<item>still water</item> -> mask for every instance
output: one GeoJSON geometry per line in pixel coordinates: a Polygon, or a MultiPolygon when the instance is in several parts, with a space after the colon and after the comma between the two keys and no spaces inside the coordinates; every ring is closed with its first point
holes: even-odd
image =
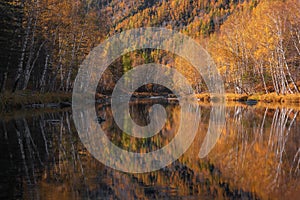
{"type": "MultiPolygon", "coordinates": [[[[209,104],[200,105],[201,111],[201,121],[195,140],[189,149],[174,163],[158,171],[140,174],[132,174],[120,172],[105,166],[96,160],[85,148],[81,142],[73,123],[71,110],[54,110],[39,112],[26,111],[0,117],[0,199],[148,199],[297,199],[300,195],[300,119],[299,106],[256,105],[252,106],[234,103],[226,106],[226,124],[216,145],[206,158],[202,159],[198,157],[200,148],[207,131],[211,108],[209,104]]],[[[176,102],[170,103],[162,103],[167,112],[168,119],[159,134],[147,139],[140,139],[134,138],[121,131],[115,123],[113,119],[110,105],[100,104],[96,106],[98,122],[113,143],[129,151],[138,152],[147,152],[156,150],[168,144],[175,135],[178,128],[180,107],[176,102]]],[[[130,106],[132,119],[139,125],[149,124],[148,111],[153,102],[133,102],[130,106]]]]}

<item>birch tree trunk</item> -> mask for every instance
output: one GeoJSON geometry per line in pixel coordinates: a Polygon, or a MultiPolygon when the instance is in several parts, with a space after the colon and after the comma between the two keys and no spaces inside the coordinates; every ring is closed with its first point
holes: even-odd
{"type": "MultiPolygon", "coordinates": [[[[32,71],[35,65],[38,58],[39,58],[39,53],[40,55],[41,50],[44,45],[46,41],[45,41],[41,44],[40,45],[40,46],[36,54],[36,56],[33,62],[31,63],[33,64],[28,63],[28,65],[26,67],[24,77],[24,81],[23,85],[22,90],[25,90],[27,88],[28,84],[31,74],[32,71]]],[[[31,57],[30,60],[32,59],[31,57]]]]}
{"type": "Polygon", "coordinates": [[[48,64],[49,54],[47,54],[44,67],[42,75],[40,81],[40,91],[43,92],[45,91],[45,81],[46,73],[48,69],[48,64]]]}
{"type": "Polygon", "coordinates": [[[3,93],[5,91],[7,78],[8,78],[8,71],[10,64],[11,63],[8,63],[4,72],[3,71],[2,79],[0,85],[1,83],[0,88],[0,93],[3,93]]]}
{"type": "Polygon", "coordinates": [[[23,68],[25,57],[26,50],[27,48],[27,44],[29,40],[29,36],[31,29],[32,18],[30,16],[28,22],[27,27],[25,32],[25,36],[21,51],[21,55],[17,70],[14,82],[14,86],[13,87],[12,92],[14,92],[18,89],[19,85],[19,82],[23,72],[23,68]]]}

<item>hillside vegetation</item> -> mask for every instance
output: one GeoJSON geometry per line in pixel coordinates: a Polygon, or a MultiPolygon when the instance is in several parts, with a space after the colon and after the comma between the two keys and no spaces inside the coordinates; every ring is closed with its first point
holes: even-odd
{"type": "MultiPolygon", "coordinates": [[[[273,93],[282,94],[299,93],[300,77],[300,4],[298,0],[201,0],[197,1],[183,0],[144,0],[140,1],[98,0],[85,1],[81,0],[10,0],[6,1],[0,0],[0,7],[1,13],[0,24],[1,28],[0,33],[0,91],[14,92],[18,90],[30,90],[40,92],[70,92],[80,64],[90,51],[108,37],[116,33],[133,28],[154,26],[177,30],[192,37],[207,49],[214,59],[223,78],[227,92],[252,94],[257,93],[273,93]]],[[[207,91],[206,87],[200,76],[196,73],[192,66],[181,58],[168,52],[147,49],[142,51],[136,51],[125,55],[115,61],[105,73],[101,81],[105,81],[105,87],[99,88],[100,92],[104,93],[111,90],[118,79],[123,73],[140,64],[152,62],[160,63],[176,68],[186,76],[198,93],[207,91]]]]}

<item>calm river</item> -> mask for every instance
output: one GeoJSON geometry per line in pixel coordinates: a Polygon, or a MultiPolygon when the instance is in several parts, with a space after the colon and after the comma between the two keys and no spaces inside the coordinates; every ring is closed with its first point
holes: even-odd
{"type": "MultiPolygon", "coordinates": [[[[208,156],[203,159],[198,158],[199,150],[207,131],[211,108],[209,105],[201,105],[201,120],[196,138],[187,152],[172,164],[158,171],[141,174],[132,174],[120,172],[105,166],[98,161],[85,149],[76,131],[72,118],[72,110],[29,111],[25,111],[7,115],[0,117],[0,199],[53,199],[57,200],[70,199],[234,199],[297,199],[300,195],[300,106],[283,107],[274,105],[259,105],[251,106],[235,103],[226,106],[226,125],[217,143],[208,156]]],[[[100,104],[96,106],[101,126],[107,135],[113,143],[127,150],[137,152],[153,151],[162,147],[172,140],[178,127],[180,106],[176,102],[162,104],[166,108],[168,119],[160,133],[148,139],[137,139],[127,135],[120,130],[113,120],[110,105],[100,104]]],[[[131,116],[137,124],[145,126],[148,122],[148,109],[154,102],[130,103],[131,116]]]]}

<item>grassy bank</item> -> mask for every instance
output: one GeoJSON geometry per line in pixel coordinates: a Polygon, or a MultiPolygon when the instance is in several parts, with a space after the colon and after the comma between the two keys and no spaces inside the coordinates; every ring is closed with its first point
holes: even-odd
{"type": "MultiPolygon", "coordinates": [[[[72,93],[39,93],[28,91],[23,91],[21,92],[0,94],[0,111],[6,111],[25,108],[27,104],[28,105],[41,104],[46,104],[67,102],[71,102],[72,98],[72,93]]],[[[300,94],[296,94],[278,95],[276,93],[264,94],[254,94],[252,95],[228,93],[224,95],[227,102],[245,102],[249,100],[255,100],[260,103],[269,104],[274,104],[278,105],[279,104],[283,105],[292,104],[300,107],[300,94]]],[[[151,96],[156,96],[173,97],[174,95],[161,94],[155,93],[134,93],[133,97],[140,98],[147,98],[151,96]]],[[[213,97],[208,93],[203,93],[199,94],[195,94],[200,102],[209,103],[213,97]]],[[[110,98],[107,96],[100,96],[97,98],[110,98]]]]}
{"type": "Polygon", "coordinates": [[[70,93],[40,93],[29,91],[19,91],[15,93],[6,93],[0,94],[0,111],[7,111],[15,109],[21,109],[25,107],[26,105],[41,104],[57,103],[66,102],[71,102],[71,98],[72,94],[70,93]]]}
{"type": "MultiPolygon", "coordinates": [[[[255,100],[259,102],[268,103],[274,103],[279,104],[277,103],[284,104],[299,104],[300,106],[300,94],[295,94],[277,95],[276,93],[262,94],[256,94],[250,95],[242,94],[226,93],[225,96],[226,101],[228,102],[239,101],[241,102],[249,100],[255,100]]],[[[202,93],[200,94],[196,94],[196,95],[199,100],[199,101],[208,102],[211,100],[211,97],[209,93],[202,93]]]]}

